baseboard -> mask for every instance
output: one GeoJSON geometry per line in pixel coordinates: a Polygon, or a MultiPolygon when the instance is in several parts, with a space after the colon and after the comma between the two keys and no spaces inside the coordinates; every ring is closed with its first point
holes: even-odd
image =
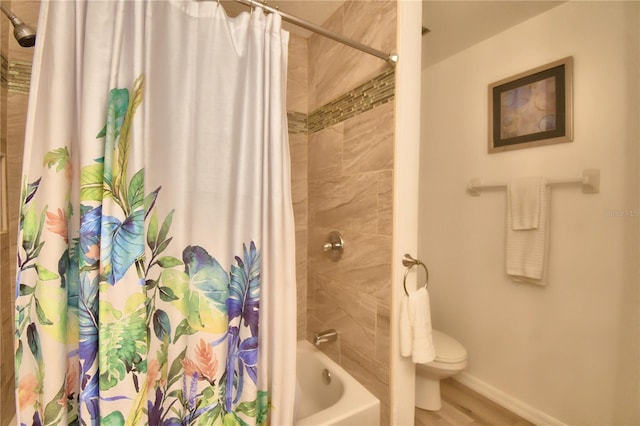
{"type": "Polygon", "coordinates": [[[461,373],[453,378],[473,390],[517,415],[537,425],[554,426],[567,426],[566,424],[527,404],[486,383],[479,379],[465,372],[461,373]]]}

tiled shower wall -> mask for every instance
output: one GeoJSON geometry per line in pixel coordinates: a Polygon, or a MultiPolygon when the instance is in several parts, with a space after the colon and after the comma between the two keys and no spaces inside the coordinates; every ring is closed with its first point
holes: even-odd
{"type": "Polygon", "coordinates": [[[307,240],[308,230],[307,213],[308,207],[307,146],[308,138],[307,134],[308,90],[308,52],[306,39],[291,33],[289,44],[287,95],[286,100],[289,124],[289,137],[291,164],[292,195],[296,235],[296,266],[297,300],[297,332],[298,340],[305,339],[307,323],[307,240]]]}
{"type": "MultiPolygon", "coordinates": [[[[4,396],[0,399],[0,426],[6,426],[13,415],[13,399],[9,397],[5,399],[4,395],[9,395],[11,391],[11,385],[14,379],[11,358],[13,353],[12,324],[10,301],[11,290],[9,282],[9,268],[8,235],[3,230],[0,234],[0,351],[0,395],[4,396]]],[[[0,45],[0,152],[4,155],[7,151],[7,89],[8,65],[6,53],[7,49],[7,37],[8,25],[4,22],[0,22],[0,33],[2,33],[0,45]]],[[[0,176],[0,186],[4,178],[0,176]]],[[[5,190],[1,187],[0,191],[5,190]]]]}
{"type": "MultiPolygon", "coordinates": [[[[298,283],[298,338],[311,338],[316,331],[334,328],[340,333],[338,342],[323,345],[322,349],[347,370],[382,401],[381,424],[389,424],[389,382],[393,172],[394,138],[394,73],[390,66],[381,60],[315,34],[307,40],[292,35],[289,50],[288,108],[292,165],[292,182],[296,228],[298,283]],[[321,248],[331,230],[340,231],[345,239],[344,255],[340,261],[333,262],[324,256],[321,248]]],[[[348,1],[322,26],[386,52],[395,51],[396,1],[348,1]]]]}
{"type": "MultiPolygon", "coordinates": [[[[12,26],[4,16],[0,16],[2,23],[0,27],[1,92],[0,109],[0,150],[7,158],[7,186],[9,223],[7,232],[0,233],[0,393],[0,425],[5,426],[10,422],[14,414],[13,330],[13,303],[15,291],[15,268],[19,196],[21,182],[24,132],[26,116],[28,87],[30,77],[33,48],[21,48],[12,36],[12,26]]],[[[10,1],[2,0],[16,15],[33,27],[38,23],[39,1],[10,1]]]]}

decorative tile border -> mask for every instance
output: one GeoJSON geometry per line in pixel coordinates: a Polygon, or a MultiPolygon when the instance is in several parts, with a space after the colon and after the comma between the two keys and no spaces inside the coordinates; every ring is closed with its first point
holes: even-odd
{"type": "Polygon", "coordinates": [[[288,122],[288,133],[295,134],[301,133],[306,134],[308,133],[308,123],[307,114],[303,113],[295,112],[287,112],[288,122]]]}
{"type": "Polygon", "coordinates": [[[26,61],[10,60],[8,66],[8,91],[10,92],[28,95],[29,93],[31,75],[32,63],[26,61]]]}
{"type": "MultiPolygon", "coordinates": [[[[289,133],[314,133],[367,111],[388,102],[394,98],[395,86],[395,70],[391,69],[378,76],[314,111],[309,115],[297,112],[287,112],[289,133]]],[[[32,62],[24,61],[8,61],[4,54],[0,54],[0,83],[11,92],[29,95],[32,62]]]]}
{"type": "Polygon", "coordinates": [[[308,118],[308,125],[309,133],[314,133],[338,123],[346,120],[388,102],[394,98],[395,88],[395,69],[391,69],[378,76],[312,112],[308,118]]]}
{"type": "Polygon", "coordinates": [[[8,76],[8,61],[4,54],[0,52],[0,86],[4,88],[7,88],[8,76]]]}
{"type": "Polygon", "coordinates": [[[336,124],[391,101],[394,97],[395,89],[395,69],[391,69],[361,85],[331,102],[317,109],[307,116],[302,113],[288,112],[289,126],[289,133],[314,133],[336,124]]]}
{"type": "Polygon", "coordinates": [[[12,60],[8,60],[4,53],[0,53],[0,83],[3,88],[7,88],[9,92],[25,94],[28,95],[30,84],[32,63],[27,61],[12,60]]]}

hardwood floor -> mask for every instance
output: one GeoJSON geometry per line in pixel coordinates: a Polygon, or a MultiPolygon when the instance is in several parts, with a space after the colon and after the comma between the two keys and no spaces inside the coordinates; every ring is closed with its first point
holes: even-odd
{"type": "Polygon", "coordinates": [[[499,426],[528,426],[533,424],[509,411],[451,378],[441,381],[441,388],[442,408],[437,411],[429,411],[416,408],[415,415],[415,426],[451,426],[474,425],[499,426]]]}

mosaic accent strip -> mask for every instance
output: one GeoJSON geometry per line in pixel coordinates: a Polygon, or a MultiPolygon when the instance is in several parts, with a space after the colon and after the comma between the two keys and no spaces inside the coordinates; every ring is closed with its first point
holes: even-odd
{"type": "Polygon", "coordinates": [[[8,91],[11,92],[24,94],[28,95],[29,93],[32,63],[31,62],[14,60],[9,62],[8,67],[7,79],[8,83],[8,91]]]}
{"type": "MultiPolygon", "coordinates": [[[[395,86],[395,70],[391,69],[314,111],[309,115],[297,112],[288,112],[288,132],[294,134],[302,133],[307,134],[314,133],[386,103],[394,98],[395,86]]],[[[25,61],[8,61],[4,54],[0,54],[0,82],[2,86],[8,88],[9,92],[29,94],[32,63],[25,61]]]]}
{"type": "Polygon", "coordinates": [[[391,101],[394,97],[395,89],[395,69],[390,69],[369,81],[312,112],[308,118],[308,134],[314,133],[367,111],[391,101]]]}
{"type": "Polygon", "coordinates": [[[308,132],[308,123],[307,114],[296,112],[287,112],[288,122],[288,133],[295,134],[300,134],[298,133],[307,134],[308,132]]]}
{"type": "Polygon", "coordinates": [[[1,87],[6,88],[7,88],[8,76],[8,63],[7,59],[4,54],[0,53],[0,83],[1,87]]]}

